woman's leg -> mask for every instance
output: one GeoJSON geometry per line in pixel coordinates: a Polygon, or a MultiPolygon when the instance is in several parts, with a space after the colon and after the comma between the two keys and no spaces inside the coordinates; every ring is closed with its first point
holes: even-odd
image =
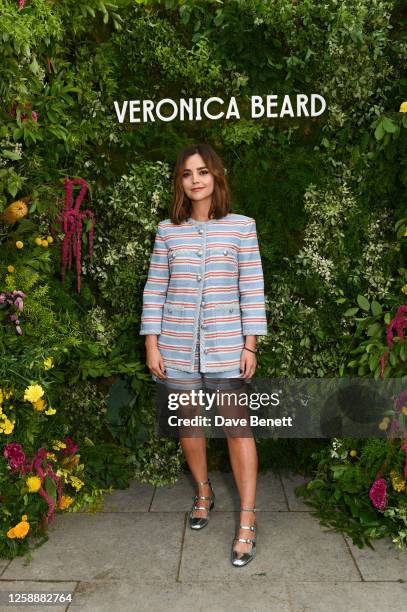
{"type": "MultiPolygon", "coordinates": [[[[180,437],[180,442],[184,455],[194,479],[197,484],[198,490],[198,495],[210,498],[212,493],[209,485],[203,485],[198,483],[208,481],[206,450],[206,439],[202,434],[202,437],[180,437]]],[[[206,518],[208,514],[205,510],[194,510],[192,516],[196,518],[206,518]]],[[[207,500],[200,499],[197,505],[205,507],[209,509],[211,499],[207,500]]]]}
{"type": "MultiPolygon", "coordinates": [[[[257,452],[255,442],[253,437],[240,438],[227,436],[227,440],[231,464],[234,477],[240,497],[241,508],[254,508],[255,506],[258,463],[257,452]]],[[[255,512],[240,512],[240,525],[254,525],[255,521],[255,512]]],[[[235,550],[242,553],[251,551],[251,544],[248,543],[236,542],[234,546],[235,550]]],[[[248,530],[239,529],[237,538],[254,538],[254,533],[248,530]]]]}

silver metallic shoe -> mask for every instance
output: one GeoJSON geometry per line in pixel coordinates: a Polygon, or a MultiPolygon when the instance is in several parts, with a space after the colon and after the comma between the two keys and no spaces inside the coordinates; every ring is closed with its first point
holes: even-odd
{"type": "Polygon", "coordinates": [[[191,529],[198,530],[204,528],[208,524],[209,520],[209,515],[214,506],[215,497],[209,477],[208,480],[204,482],[198,482],[198,484],[204,485],[209,484],[212,493],[211,497],[195,495],[194,499],[194,503],[189,515],[189,525],[191,529]],[[192,514],[194,510],[204,510],[208,513],[206,517],[194,517],[192,514]],[[210,500],[210,504],[209,507],[196,505],[199,500],[210,500]]]}
{"type": "MultiPolygon", "coordinates": [[[[231,560],[232,564],[236,567],[241,567],[248,564],[254,557],[256,553],[256,538],[239,538],[235,537],[233,541],[231,555],[231,560]],[[234,550],[234,546],[235,542],[240,542],[250,544],[251,542],[252,546],[250,552],[242,553],[234,550]]],[[[256,534],[256,524],[252,525],[239,525],[239,528],[249,530],[256,534]]],[[[240,508],[240,512],[256,512],[257,508],[240,508]]]]}

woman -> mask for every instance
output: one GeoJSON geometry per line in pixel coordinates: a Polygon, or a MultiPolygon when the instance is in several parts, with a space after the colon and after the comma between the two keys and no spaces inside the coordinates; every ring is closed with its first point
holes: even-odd
{"type": "MultiPolygon", "coordinates": [[[[231,213],[229,192],[222,162],[210,146],[201,144],[185,148],[179,154],[174,174],[174,192],[170,218],[159,223],[143,299],[141,334],[146,335],[147,365],[155,381],[169,385],[179,384],[183,388],[196,389],[203,383],[209,386],[220,379],[249,381],[256,369],[256,336],[267,334],[264,298],[263,275],[254,220],[243,215],[231,213]]],[[[255,505],[257,470],[257,453],[253,437],[227,436],[231,464],[241,501],[239,530],[232,544],[231,562],[236,567],[246,565],[255,556],[255,505]]],[[[214,493],[207,474],[205,437],[180,436],[180,444],[198,488],[189,517],[189,524],[192,529],[201,529],[208,524],[210,512],[214,505],[214,493]]]]}

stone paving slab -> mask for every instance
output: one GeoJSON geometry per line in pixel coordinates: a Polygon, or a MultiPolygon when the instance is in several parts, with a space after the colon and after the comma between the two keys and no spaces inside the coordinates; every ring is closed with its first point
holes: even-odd
{"type": "Polygon", "coordinates": [[[223,612],[236,609],[242,612],[264,612],[268,610],[275,612],[290,612],[288,590],[285,584],[274,584],[270,581],[264,579],[260,581],[254,581],[250,584],[244,583],[223,584],[205,583],[181,583],[148,585],[126,580],[119,583],[100,584],[93,582],[79,584],[75,602],[69,608],[70,612],[77,610],[84,612],[109,612],[113,609],[118,609],[122,612],[189,612],[193,610],[197,612],[223,612]]]}
{"type": "Polygon", "coordinates": [[[10,560],[6,559],[0,559],[0,578],[3,571],[4,571],[10,562],[10,560]]]}
{"type": "MultiPolygon", "coordinates": [[[[68,602],[56,605],[50,604],[38,604],[34,603],[26,605],[21,604],[17,605],[8,605],[3,602],[8,598],[8,593],[58,593],[65,592],[63,593],[73,592],[77,586],[77,582],[61,582],[57,583],[53,582],[13,581],[6,581],[0,580],[0,612],[10,612],[12,609],[20,612],[36,612],[39,610],[45,610],[51,612],[63,612],[67,609],[68,602]]],[[[74,595],[72,599],[74,600],[74,595]]]]}
{"type": "Polygon", "coordinates": [[[103,512],[148,512],[153,498],[155,488],[153,486],[145,484],[141,484],[134,480],[129,483],[130,484],[129,488],[122,490],[116,490],[109,494],[104,494],[104,505],[103,512]]]}
{"type": "Polygon", "coordinates": [[[174,581],[177,575],[184,522],[184,515],[151,513],[129,513],[105,514],[101,513],[93,515],[71,513],[58,517],[58,523],[49,530],[49,540],[41,547],[32,551],[33,561],[28,566],[24,565],[24,557],[15,558],[2,575],[2,579],[12,579],[81,580],[91,580],[102,577],[133,579],[140,584],[149,581],[174,581]]]}
{"type": "Polygon", "coordinates": [[[310,481],[312,479],[309,477],[304,477],[300,475],[288,474],[281,474],[281,478],[282,484],[288,503],[288,507],[290,511],[305,511],[309,512],[312,508],[304,503],[303,498],[297,497],[294,490],[298,486],[310,481]]]}
{"type": "Polygon", "coordinates": [[[180,581],[214,581],[237,582],[257,576],[264,576],[271,581],[316,581],[339,580],[344,581],[361,580],[342,534],[324,531],[315,519],[306,513],[276,512],[257,512],[258,531],[257,540],[257,555],[253,562],[242,568],[234,568],[230,562],[230,553],[236,521],[238,517],[237,513],[212,513],[209,525],[197,533],[187,528],[185,534],[180,571],[180,581]]]}
{"type": "Polygon", "coordinates": [[[406,610],[407,594],[407,584],[402,584],[395,582],[385,582],[367,583],[363,582],[333,583],[321,583],[303,582],[305,583],[289,584],[288,586],[290,593],[292,608],[292,612],[325,612],[329,611],[340,612],[378,612],[384,610],[396,610],[400,612],[406,610]]]}
{"type": "MultiPolygon", "coordinates": [[[[407,551],[400,550],[396,549],[392,543],[390,538],[385,538],[378,540],[372,540],[372,544],[376,550],[371,550],[368,546],[361,549],[354,545],[350,537],[345,536],[347,542],[365,581],[381,581],[388,580],[393,581],[402,580],[407,582],[407,551]]],[[[406,601],[406,610],[407,608],[407,599],[406,601]]]]}
{"type": "MultiPolygon", "coordinates": [[[[175,485],[168,487],[157,487],[151,507],[152,512],[190,511],[192,504],[192,499],[196,491],[192,475],[188,474],[183,474],[175,485]]],[[[279,476],[270,472],[265,474],[258,474],[256,505],[261,510],[284,511],[288,510],[279,476]]],[[[213,472],[209,474],[215,494],[215,511],[237,511],[239,507],[239,497],[232,473],[213,472]]]]}

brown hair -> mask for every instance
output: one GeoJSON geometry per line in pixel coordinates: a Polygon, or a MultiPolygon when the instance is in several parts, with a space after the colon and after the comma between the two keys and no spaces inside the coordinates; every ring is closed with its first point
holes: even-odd
{"type": "Polygon", "coordinates": [[[182,184],[182,174],[185,162],[187,158],[195,154],[201,155],[208,169],[214,177],[214,190],[212,198],[212,203],[209,212],[209,218],[219,219],[223,217],[231,211],[230,194],[225,175],[223,164],[220,158],[212,148],[206,144],[202,143],[195,145],[190,145],[181,150],[178,156],[173,175],[173,197],[170,212],[171,221],[175,224],[179,224],[186,220],[190,216],[192,209],[191,201],[185,194],[182,184]]]}

